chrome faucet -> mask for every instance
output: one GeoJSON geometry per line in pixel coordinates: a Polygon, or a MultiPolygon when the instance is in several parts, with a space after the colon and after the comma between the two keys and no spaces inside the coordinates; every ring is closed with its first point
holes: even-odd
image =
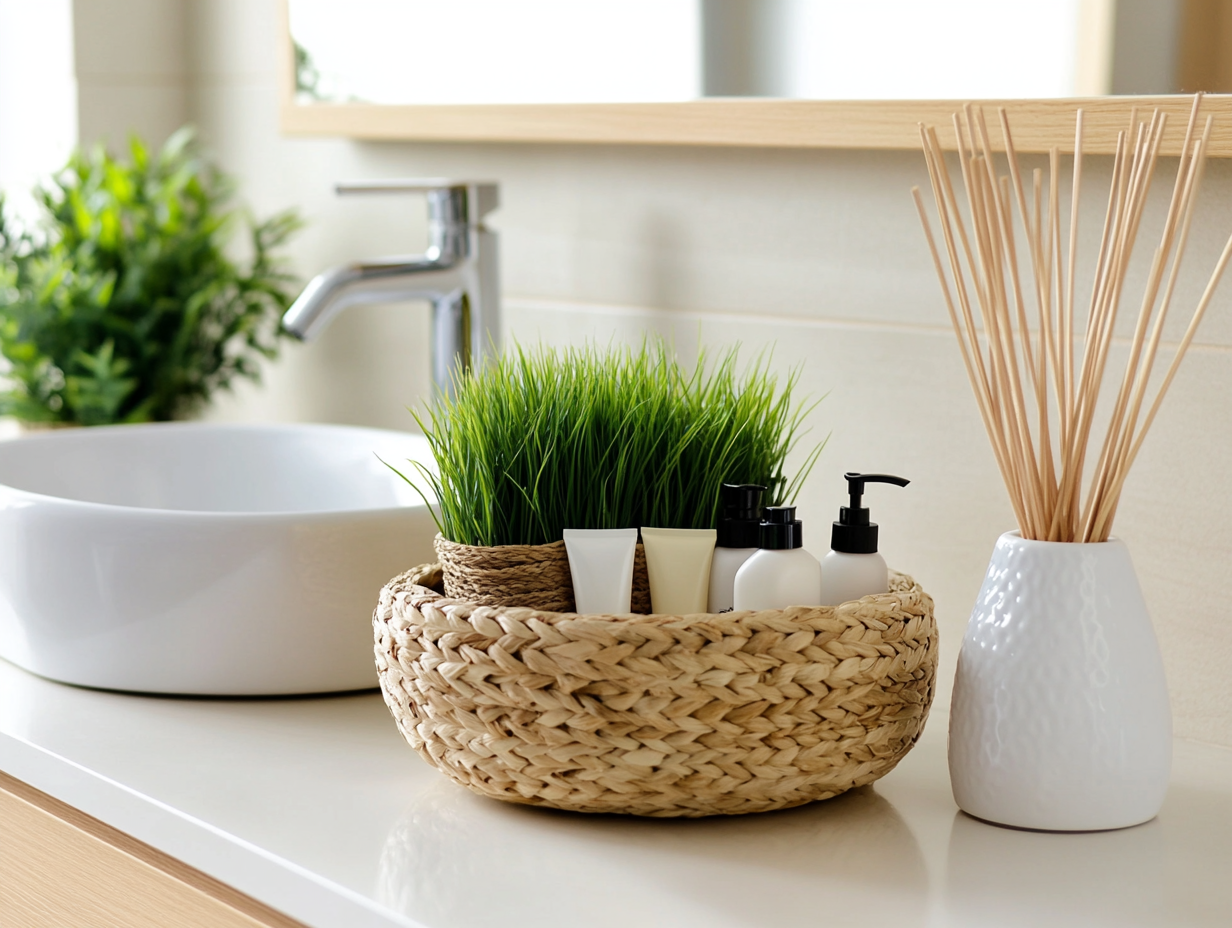
{"type": "Polygon", "coordinates": [[[482,219],[500,204],[497,184],[428,179],[353,182],[337,184],[337,194],[422,192],[427,196],[429,245],[424,254],[381,258],[337,266],[321,273],[310,282],[283,317],[283,327],[302,340],[312,340],[346,307],[357,304],[422,299],[432,303],[432,377],[437,389],[452,397],[455,375],[474,369],[483,357],[499,344],[500,304],[497,235],[484,227],[482,219]]]}

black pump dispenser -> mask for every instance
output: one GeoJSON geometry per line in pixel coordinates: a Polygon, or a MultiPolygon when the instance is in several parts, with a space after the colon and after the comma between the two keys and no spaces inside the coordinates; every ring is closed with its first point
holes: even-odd
{"type": "Polygon", "coordinates": [[[717,530],[716,546],[730,548],[754,548],[759,547],[761,515],[761,499],[766,487],[752,484],[725,484],[721,485],[720,498],[722,513],[717,530]]]}
{"type": "Polygon", "coordinates": [[[890,475],[849,472],[843,475],[848,482],[850,505],[840,508],[839,520],[833,523],[831,547],[834,551],[857,554],[869,554],[878,552],[878,524],[870,522],[869,509],[862,506],[861,501],[866,483],[885,483],[905,487],[910,482],[906,479],[890,475]]]}
{"type": "Polygon", "coordinates": [[[802,548],[802,522],[795,519],[796,506],[768,506],[763,509],[763,518],[760,524],[759,548],[775,550],[802,548]]]}

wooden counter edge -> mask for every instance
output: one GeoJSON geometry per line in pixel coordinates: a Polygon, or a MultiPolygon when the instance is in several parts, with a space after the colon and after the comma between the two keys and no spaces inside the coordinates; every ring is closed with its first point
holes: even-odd
{"type": "Polygon", "coordinates": [[[0,924],[18,924],[32,928],[58,928],[69,924],[83,928],[244,928],[306,928],[303,924],[151,846],[7,774],[0,771],[0,924]]]}

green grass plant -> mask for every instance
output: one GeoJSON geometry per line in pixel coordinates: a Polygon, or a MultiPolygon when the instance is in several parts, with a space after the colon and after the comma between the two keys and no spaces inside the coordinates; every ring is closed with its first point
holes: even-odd
{"type": "Polygon", "coordinates": [[[802,436],[802,422],[814,405],[792,402],[800,371],[789,372],[782,386],[763,355],[741,373],[735,347],[712,362],[703,354],[691,370],[682,368],[669,344],[657,338],[634,348],[511,349],[495,361],[457,379],[455,399],[441,398],[427,413],[413,412],[435,455],[436,471],[416,465],[436,501],[434,515],[442,535],[455,542],[483,546],[550,543],[561,539],[564,528],[598,529],[636,527],[713,528],[720,517],[719,487],[723,482],[758,483],[768,487],[767,504],[792,499],[825,445],[823,441],[809,451],[799,472],[790,480],[784,472],[786,459],[802,436]]]}

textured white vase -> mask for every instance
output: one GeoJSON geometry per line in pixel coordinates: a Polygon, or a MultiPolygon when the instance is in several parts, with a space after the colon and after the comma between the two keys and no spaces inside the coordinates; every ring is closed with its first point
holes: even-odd
{"type": "Polygon", "coordinates": [[[981,819],[1010,826],[1057,831],[1101,830],[1133,826],[1155,817],[1164,802],[1171,766],[1171,716],[1161,655],[1127,548],[1118,540],[1089,544],[1030,541],[1011,531],[999,538],[962,644],[952,702],[949,739],[949,762],[954,799],[962,810],[981,819]]]}

